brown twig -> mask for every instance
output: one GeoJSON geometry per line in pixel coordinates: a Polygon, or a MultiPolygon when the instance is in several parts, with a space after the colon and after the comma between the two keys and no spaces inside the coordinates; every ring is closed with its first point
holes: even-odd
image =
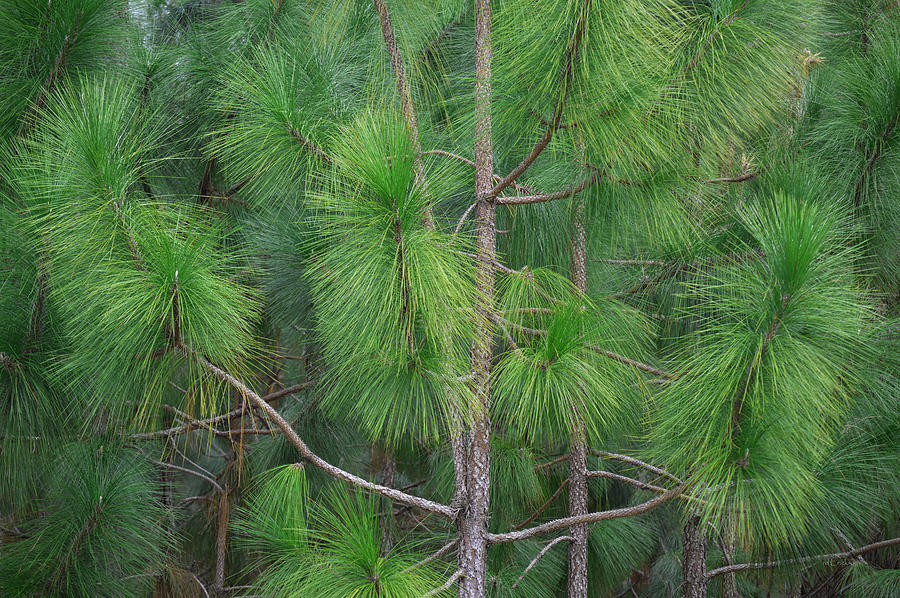
{"type": "Polygon", "coordinates": [[[865,553],[883,548],[900,545],[900,537],[873,543],[847,552],[825,554],[775,561],[737,564],[720,567],[706,572],[706,578],[710,579],[717,576],[729,573],[778,567],[791,564],[799,564],[824,560],[829,560],[845,558],[854,558],[865,553]]]}
{"type": "Polygon", "coordinates": [[[262,410],[282,431],[287,439],[297,450],[304,459],[333,477],[343,480],[353,485],[386,497],[392,500],[452,519],[456,517],[458,510],[447,505],[442,504],[370,482],[335,466],[321,458],[308,447],[289,423],[270,405],[251,389],[228,373],[211,363],[201,352],[183,345],[180,349],[188,356],[193,358],[212,375],[229,384],[244,397],[249,399],[254,405],[262,410]]]}
{"type": "Polygon", "coordinates": [[[514,526],[514,529],[519,529],[523,528],[532,522],[555,501],[570,482],[569,478],[567,478],[547,501],[540,506],[529,518],[520,524],[514,526]]]}
{"type": "Polygon", "coordinates": [[[651,510],[666,503],[682,494],[686,488],[685,484],[679,486],[646,502],[637,505],[604,511],[594,512],[583,515],[561,518],[530,528],[519,531],[514,531],[503,533],[487,533],[487,540],[491,543],[502,543],[518,541],[547,533],[582,523],[593,523],[601,521],[638,515],[651,510]]]}
{"type": "Polygon", "coordinates": [[[634,367],[638,369],[666,379],[673,379],[677,377],[673,374],[638,361],[628,358],[594,345],[588,346],[588,348],[613,360],[634,367]]]}
{"type": "Polygon", "coordinates": [[[561,542],[566,541],[571,541],[573,536],[561,536],[547,543],[537,554],[517,579],[510,587],[510,589],[515,589],[524,578],[527,573],[537,564],[542,557],[546,555],[552,547],[561,542]]]}
{"type": "Polygon", "coordinates": [[[401,571],[401,575],[406,574],[416,569],[440,558],[451,551],[458,543],[458,539],[454,539],[446,544],[437,551],[428,557],[401,571]]]}
{"type": "Polygon", "coordinates": [[[496,203],[502,205],[521,205],[542,203],[566,198],[574,195],[600,180],[602,174],[595,172],[594,174],[580,182],[566,189],[551,193],[525,196],[505,197],[500,197],[495,200],[496,203]]]}

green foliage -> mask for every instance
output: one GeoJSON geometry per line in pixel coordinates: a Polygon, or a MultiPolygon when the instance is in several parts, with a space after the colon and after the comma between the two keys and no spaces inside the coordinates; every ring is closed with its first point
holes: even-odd
{"type": "Polygon", "coordinates": [[[603,596],[617,588],[623,579],[627,579],[635,569],[648,560],[654,549],[654,530],[652,524],[645,519],[631,518],[620,518],[600,523],[591,530],[588,546],[590,562],[598,564],[589,571],[592,596],[603,596]]]}
{"type": "MultiPolygon", "coordinates": [[[[221,246],[221,233],[207,220],[185,208],[143,197],[138,185],[151,165],[147,159],[157,137],[153,119],[144,117],[135,86],[125,80],[84,80],[53,95],[41,123],[25,149],[19,193],[33,206],[34,226],[43,231],[36,243],[48,255],[47,268],[55,282],[50,288],[50,297],[67,322],[66,335],[72,349],[58,374],[68,385],[93,387],[101,399],[111,388],[123,393],[123,380],[150,405],[179,360],[178,352],[185,345],[230,368],[238,368],[253,355],[254,341],[250,327],[257,309],[253,292],[229,279],[235,262],[221,246]]],[[[123,405],[107,404],[115,412],[123,405]]]]}
{"type": "Polygon", "coordinates": [[[841,589],[842,594],[848,598],[890,598],[900,592],[900,573],[894,569],[886,569],[882,570],[876,569],[864,563],[853,563],[846,571],[841,589]]]}
{"type": "Polygon", "coordinates": [[[147,461],[113,443],[94,442],[67,445],[59,454],[48,478],[41,506],[46,515],[25,527],[26,538],[0,548],[0,590],[6,596],[51,596],[116,597],[145,595],[152,585],[152,578],[161,568],[169,541],[160,523],[164,513],[155,488],[151,470],[147,461]]]}
{"type": "Polygon", "coordinates": [[[129,45],[129,30],[122,17],[126,3],[122,0],[61,0],[44,5],[28,0],[11,0],[0,5],[0,74],[0,146],[5,146],[12,137],[34,123],[33,105],[43,106],[62,78],[69,72],[112,65],[116,50],[120,52],[129,45]]]}
{"type": "Polygon", "coordinates": [[[553,595],[564,579],[566,542],[557,543],[525,574],[525,570],[537,554],[545,547],[546,543],[528,540],[516,544],[504,551],[501,546],[494,549],[495,554],[489,557],[488,583],[486,595],[491,598],[538,598],[544,596],[553,595]]]}
{"type": "Polygon", "coordinates": [[[313,219],[318,233],[309,271],[319,334],[324,346],[329,391],[323,406],[333,414],[351,418],[374,438],[382,438],[393,444],[410,437],[434,442],[443,428],[450,404],[464,395],[459,380],[462,343],[469,337],[464,309],[473,303],[467,282],[469,271],[455,239],[424,226],[423,218],[432,197],[441,197],[441,185],[453,182],[430,169],[428,190],[416,179],[413,149],[408,131],[399,119],[372,111],[341,132],[343,141],[334,155],[339,176],[316,197],[313,219]]]}
{"type": "Polygon", "coordinates": [[[651,435],[659,453],[675,471],[690,475],[710,503],[705,513],[718,524],[726,510],[735,514],[739,536],[771,547],[804,530],[810,521],[809,507],[820,490],[812,470],[833,443],[837,426],[845,413],[859,363],[865,359],[869,315],[863,306],[862,295],[850,278],[852,259],[843,224],[828,207],[808,204],[778,194],[743,210],[742,222],[761,249],[761,256],[743,263],[713,269],[705,282],[692,285],[699,327],[686,346],[682,361],[685,374],[667,387],[657,400],[657,416],[651,435]]]}
{"type": "MultiPolygon", "coordinates": [[[[183,429],[194,413],[247,406],[247,399],[202,367],[207,359],[267,399],[317,454],[346,471],[466,510],[455,490],[449,439],[483,413],[473,403],[471,353],[476,294],[472,215],[451,235],[474,198],[474,9],[464,0],[386,1],[418,124],[414,136],[377,9],[371,0],[3,0],[0,14],[0,595],[61,596],[199,595],[238,585],[268,596],[422,596],[442,586],[456,570],[454,551],[419,565],[451,539],[452,526],[413,508],[390,509],[386,498],[334,487],[328,473],[296,464],[297,450],[269,419],[250,410],[183,429]],[[151,422],[175,435],[134,433],[151,422]],[[152,471],[147,458],[168,461],[165,471],[152,471]],[[302,381],[311,383],[292,395],[277,392],[302,381]]],[[[589,528],[589,594],[620,594],[642,572],[632,591],[655,597],[682,594],[680,531],[684,510],[703,515],[710,569],[726,560],[715,542],[735,527],[739,563],[834,552],[843,533],[854,546],[896,534],[900,489],[897,328],[900,47],[896,2],[884,0],[493,0],[491,146],[496,182],[546,141],[546,149],[502,196],[550,194],[591,178],[591,184],[569,198],[497,208],[496,293],[491,297],[490,468],[488,531],[498,533],[567,515],[566,446],[585,435],[589,448],[638,454],[688,481],[690,497],[644,515],[602,522],[589,528]],[[574,288],[575,248],[585,234],[587,292],[574,288]]],[[[489,548],[487,596],[545,597],[564,594],[567,541],[557,542],[534,564],[550,537],[497,545],[489,548]]],[[[896,595],[890,552],[844,567],[836,583],[847,596],[896,595]]],[[[837,563],[818,562],[737,578],[746,598],[829,579],[837,563]]],[[[590,511],[635,505],[651,495],[617,479],[591,477],[586,498],[590,511]]],[[[592,455],[588,465],[669,488],[673,479],[592,455]]]]}
{"type": "Polygon", "coordinates": [[[816,159],[844,198],[861,215],[860,222],[869,240],[868,249],[875,272],[883,287],[895,293],[900,277],[898,267],[900,252],[896,233],[900,220],[900,204],[897,199],[900,167],[900,74],[900,28],[895,19],[877,20],[859,17],[872,22],[859,36],[865,36],[865,42],[861,48],[854,44],[854,51],[835,68],[822,73],[809,100],[811,119],[807,140],[816,159]]]}
{"type": "Polygon", "coordinates": [[[503,309],[500,325],[517,345],[507,350],[495,369],[495,417],[532,443],[563,443],[582,429],[591,440],[598,440],[626,429],[636,413],[634,393],[622,390],[634,380],[627,370],[600,353],[598,347],[608,351],[633,353],[640,346],[642,322],[638,315],[612,300],[595,305],[562,278],[545,271],[508,274],[500,282],[503,309]]]}
{"type": "Polygon", "coordinates": [[[265,575],[259,579],[259,591],[278,596],[311,595],[326,597],[363,596],[373,598],[394,598],[419,597],[440,585],[440,577],[432,564],[426,564],[410,569],[426,556],[415,552],[416,542],[407,542],[386,555],[380,553],[380,537],[375,514],[377,500],[359,493],[351,494],[342,489],[327,493],[321,502],[309,503],[305,486],[305,471],[301,465],[289,465],[268,474],[260,483],[241,515],[242,542],[258,554],[258,563],[268,565],[265,575]]]}

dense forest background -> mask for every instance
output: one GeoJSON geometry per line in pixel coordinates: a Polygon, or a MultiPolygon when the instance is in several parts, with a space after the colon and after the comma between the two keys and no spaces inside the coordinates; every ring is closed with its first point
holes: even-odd
{"type": "Polygon", "coordinates": [[[883,0],[3,0],[0,4],[0,597],[416,597],[900,597],[900,2],[883,0]]]}

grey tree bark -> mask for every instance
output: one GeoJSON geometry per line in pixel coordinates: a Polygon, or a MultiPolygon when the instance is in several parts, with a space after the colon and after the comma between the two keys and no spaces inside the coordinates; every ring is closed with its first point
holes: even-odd
{"type": "Polygon", "coordinates": [[[693,515],[684,526],[683,533],[683,557],[682,561],[683,579],[683,598],[707,598],[707,578],[706,563],[707,543],[706,536],[702,530],[699,516],[693,515]]]}
{"type": "Polygon", "coordinates": [[[491,0],[476,0],[475,73],[475,198],[478,203],[476,221],[476,330],[471,353],[475,418],[469,433],[469,443],[465,474],[466,496],[458,524],[460,540],[459,567],[462,577],[458,586],[458,598],[481,598],[485,596],[490,470],[490,379],[493,338],[494,267],[496,238],[495,205],[490,195],[493,179],[491,104],[491,0]]]}
{"type": "MultiPolygon", "coordinates": [[[[583,428],[573,432],[573,438],[571,443],[569,465],[569,516],[584,515],[588,513],[588,498],[586,448],[586,441],[583,428]]],[[[586,598],[588,590],[587,565],[588,528],[585,523],[571,526],[570,533],[571,538],[568,549],[568,598],[586,598]]],[[[573,216],[573,231],[570,241],[571,263],[571,280],[582,294],[586,293],[586,234],[584,226],[584,198],[578,195],[573,216]]]]}

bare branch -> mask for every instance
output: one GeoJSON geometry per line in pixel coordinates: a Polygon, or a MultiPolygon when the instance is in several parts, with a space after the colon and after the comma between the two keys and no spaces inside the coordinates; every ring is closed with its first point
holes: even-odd
{"type": "Polygon", "coordinates": [[[401,571],[401,574],[406,574],[416,569],[440,558],[451,551],[458,543],[458,539],[454,539],[446,544],[432,555],[401,571]]]}
{"type": "Polygon", "coordinates": [[[666,379],[672,379],[676,377],[672,374],[644,363],[636,361],[591,344],[590,349],[611,359],[666,379]]]}
{"type": "MultiPolygon", "coordinates": [[[[659,494],[663,494],[669,491],[669,489],[643,482],[642,481],[609,471],[588,471],[586,477],[593,478],[602,478],[616,480],[633,486],[642,490],[654,492],[659,494]]],[[[708,501],[689,495],[683,494],[679,497],[689,501],[698,502],[704,504],[708,501]]]]}
{"type": "Polygon", "coordinates": [[[670,264],[666,262],[658,260],[642,260],[620,259],[598,259],[597,261],[611,265],[630,266],[655,266],[664,267],[670,264]]]}
{"type": "Polygon", "coordinates": [[[741,175],[736,177],[725,177],[712,179],[703,181],[706,184],[731,183],[741,183],[752,179],[760,175],[764,170],[759,170],[741,175]]]}
{"type": "Polygon", "coordinates": [[[654,473],[678,484],[683,484],[682,480],[663,469],[627,455],[620,454],[597,450],[592,452],[595,456],[627,463],[654,473]]]}
{"type": "MultiPolygon", "coordinates": [[[[203,420],[198,420],[193,418],[189,418],[189,422],[185,424],[153,432],[132,434],[131,438],[135,440],[146,440],[183,434],[200,427],[206,428],[215,433],[222,432],[211,427],[215,424],[232,419],[246,409],[240,407],[218,416],[203,420]]],[[[267,402],[280,398],[286,395],[295,393],[313,386],[318,381],[315,380],[292,386],[265,396],[261,398],[267,402]]]]}
{"type": "Polygon", "coordinates": [[[637,515],[651,510],[677,497],[685,490],[686,486],[682,484],[666,493],[638,505],[616,509],[557,519],[525,530],[494,534],[487,534],[487,538],[490,543],[502,543],[518,541],[547,533],[567,527],[584,523],[593,523],[601,521],[637,515]]]}
{"type": "Polygon", "coordinates": [[[511,589],[515,589],[524,578],[525,576],[539,561],[552,547],[561,542],[566,541],[570,541],[574,538],[571,536],[561,536],[551,541],[539,551],[537,555],[532,560],[523,572],[511,586],[511,589]]]}
{"type": "Polygon", "coordinates": [[[535,466],[535,469],[538,470],[545,469],[557,464],[567,461],[571,458],[569,454],[565,454],[558,457],[548,462],[535,466]]]}
{"type": "Polygon", "coordinates": [[[332,476],[369,491],[386,497],[392,500],[452,519],[457,516],[457,509],[426,499],[408,494],[398,490],[372,483],[329,463],[314,453],[305,443],[289,423],[270,405],[251,389],[235,378],[209,361],[204,355],[192,348],[183,345],[179,348],[189,356],[194,358],[208,371],[216,377],[228,383],[261,410],[277,425],[303,458],[332,476]]]}
{"type": "Polygon", "coordinates": [[[462,227],[465,221],[474,208],[476,208],[478,204],[478,201],[476,201],[471,204],[463,214],[459,220],[454,230],[454,235],[458,234],[462,227]]]}
{"type": "Polygon", "coordinates": [[[524,354],[511,335],[506,325],[506,321],[492,313],[491,315],[491,319],[498,324],[504,334],[507,342],[512,350],[520,357],[524,359],[525,355],[524,354]]]}
{"type": "Polygon", "coordinates": [[[447,590],[456,582],[463,577],[464,573],[462,570],[457,570],[443,585],[430,591],[423,595],[423,598],[428,598],[435,595],[439,594],[447,590]]]}
{"type": "Polygon", "coordinates": [[[226,491],[212,478],[202,473],[184,467],[160,461],[154,461],[155,464],[165,468],[189,474],[202,479],[210,483],[221,495],[226,491]]]}
{"type": "Polygon", "coordinates": [[[594,174],[580,182],[566,189],[556,192],[536,195],[509,197],[501,197],[496,199],[496,204],[507,205],[520,205],[542,203],[570,197],[584,190],[586,187],[599,181],[602,176],[600,172],[595,172],[594,174]]]}
{"type": "MultiPolygon", "coordinates": [[[[844,547],[851,551],[855,550],[855,548],[845,534],[838,529],[834,527],[830,527],[829,529],[839,542],[844,545],[844,547]]],[[[857,555],[855,558],[858,562],[862,563],[866,563],[865,559],[861,555],[857,555]]]]}
{"type": "Polygon", "coordinates": [[[210,596],[207,590],[204,585],[196,575],[192,572],[190,572],[190,575],[199,586],[206,598],[210,598],[210,596]]]}
{"type": "Polygon", "coordinates": [[[847,552],[824,554],[785,560],[764,562],[738,564],[720,567],[706,572],[707,580],[720,575],[734,572],[772,568],[786,565],[845,558],[854,558],[868,552],[900,544],[900,537],[873,543],[847,552]]]}
{"type": "Polygon", "coordinates": [[[543,504],[526,520],[522,523],[514,526],[514,529],[522,529],[533,521],[557,499],[570,482],[570,478],[566,478],[550,498],[543,504]]]}

